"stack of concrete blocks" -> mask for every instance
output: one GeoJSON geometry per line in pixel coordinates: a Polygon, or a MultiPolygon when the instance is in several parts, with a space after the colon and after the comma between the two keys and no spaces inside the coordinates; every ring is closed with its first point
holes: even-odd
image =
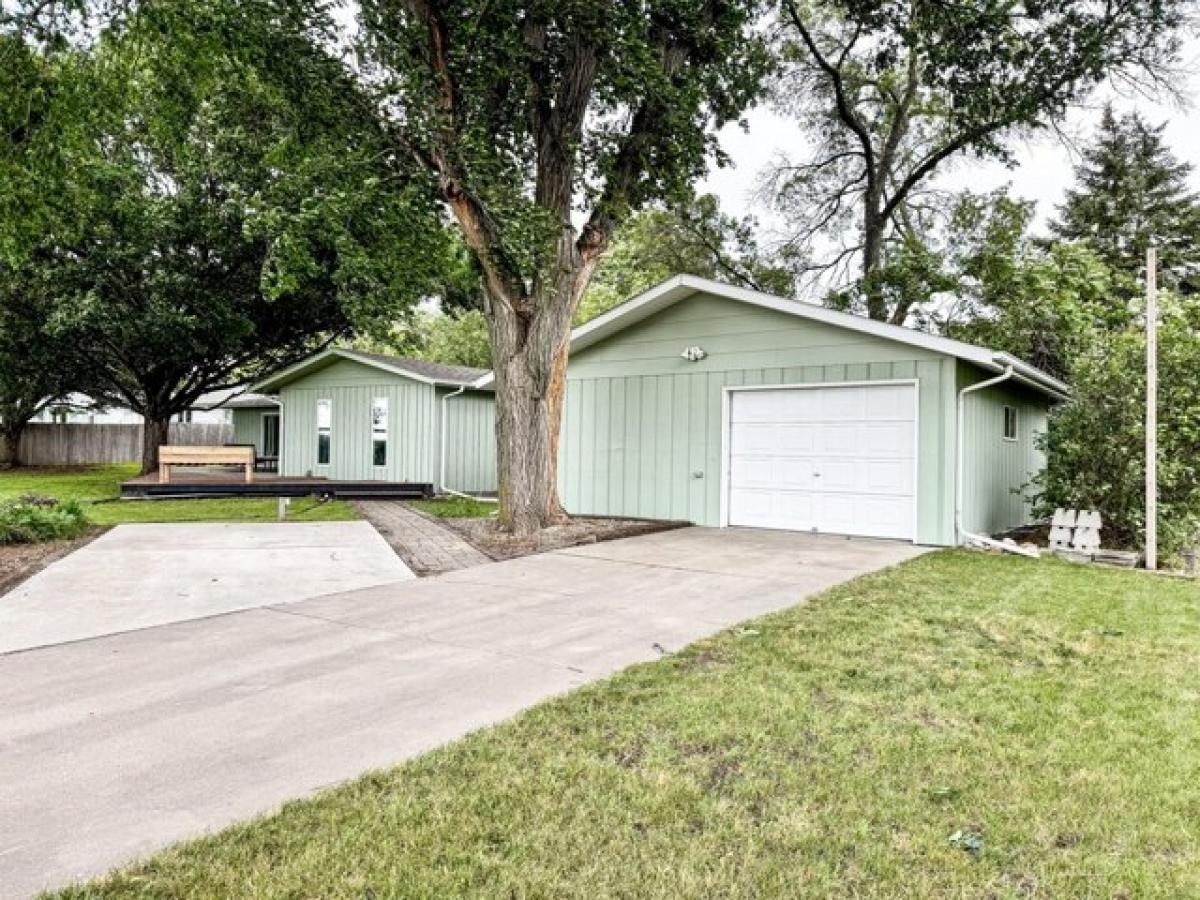
{"type": "Polygon", "coordinates": [[[1053,515],[1049,537],[1050,548],[1055,551],[1065,551],[1070,549],[1077,515],[1075,510],[1065,510],[1058,507],[1053,515]]]}
{"type": "Polygon", "coordinates": [[[1092,557],[1100,548],[1100,530],[1102,524],[1100,514],[1093,510],[1079,511],[1059,508],[1055,512],[1051,522],[1049,541],[1051,550],[1059,554],[1078,561],[1092,561],[1092,557]]]}
{"type": "Polygon", "coordinates": [[[1076,519],[1072,544],[1073,549],[1079,552],[1092,554],[1100,549],[1100,540],[1101,518],[1099,512],[1092,510],[1079,512],[1076,519]]]}
{"type": "Polygon", "coordinates": [[[1056,510],[1052,519],[1049,540],[1051,550],[1058,555],[1079,562],[1094,562],[1130,568],[1138,563],[1139,554],[1133,552],[1114,550],[1102,550],[1100,534],[1103,522],[1098,511],[1092,510],[1079,511],[1061,508],[1056,510]]]}

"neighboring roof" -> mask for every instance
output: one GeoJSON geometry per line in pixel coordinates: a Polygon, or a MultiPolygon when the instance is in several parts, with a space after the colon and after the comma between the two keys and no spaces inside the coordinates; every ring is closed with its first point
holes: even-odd
{"type": "Polygon", "coordinates": [[[242,404],[233,402],[244,397],[259,396],[246,393],[248,386],[242,385],[208,392],[200,395],[191,405],[190,409],[208,411],[220,408],[231,408],[238,405],[265,405],[263,404],[242,404]]]}
{"type": "Polygon", "coordinates": [[[279,406],[279,400],[275,397],[249,391],[246,391],[219,404],[220,408],[233,409],[273,408],[279,406]]]}
{"type": "Polygon", "coordinates": [[[339,348],[331,348],[314,355],[252,386],[253,392],[270,393],[291,382],[326,367],[339,359],[347,359],[422,382],[439,386],[460,387],[473,387],[490,373],[485,369],[445,364],[418,359],[339,348]]]}
{"type": "MultiPolygon", "coordinates": [[[[581,350],[665,309],[686,298],[700,293],[713,295],[895,341],[961,359],[993,372],[1001,373],[1011,366],[1015,379],[1053,398],[1064,399],[1069,393],[1069,387],[1064,383],[1011,355],[955,340],[830,309],[812,303],[779,297],[683,273],[673,277],[576,328],[571,333],[570,352],[581,350]]],[[[490,384],[490,373],[478,382],[478,386],[490,384]]]]}

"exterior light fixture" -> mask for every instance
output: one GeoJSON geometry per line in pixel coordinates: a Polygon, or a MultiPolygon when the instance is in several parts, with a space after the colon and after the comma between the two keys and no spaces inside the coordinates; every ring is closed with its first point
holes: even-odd
{"type": "Polygon", "coordinates": [[[704,349],[698,346],[691,346],[684,349],[680,356],[684,359],[690,362],[697,362],[706,358],[708,354],[704,349]]]}

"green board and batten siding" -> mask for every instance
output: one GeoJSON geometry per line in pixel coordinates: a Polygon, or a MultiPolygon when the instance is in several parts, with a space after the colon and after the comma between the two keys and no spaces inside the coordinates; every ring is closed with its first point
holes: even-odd
{"type": "MultiPolygon", "coordinates": [[[[449,390],[344,358],[282,387],[279,392],[283,412],[281,472],[286,475],[313,475],[345,480],[380,480],[437,484],[440,464],[440,400],[449,390]],[[371,408],[376,397],[388,399],[387,465],[380,467],[373,466],[371,408]],[[329,465],[317,464],[317,403],[325,398],[332,403],[331,453],[329,465]]],[[[449,400],[447,480],[457,490],[495,491],[494,439],[455,440],[457,434],[483,435],[481,422],[491,425],[491,394],[468,392],[449,400]],[[473,483],[460,485],[453,478],[470,473],[473,483]]]]}
{"type": "MultiPolygon", "coordinates": [[[[493,493],[497,488],[495,441],[495,398],[490,392],[468,391],[446,400],[446,407],[449,417],[446,430],[446,439],[449,450],[446,459],[446,485],[455,490],[470,493],[493,493]]],[[[447,388],[438,387],[437,392],[439,402],[435,413],[438,425],[434,438],[440,443],[441,436],[440,419],[442,408],[440,398],[454,392],[447,388]]]]}
{"type": "MultiPolygon", "coordinates": [[[[963,506],[964,527],[973,533],[994,534],[1025,524],[1032,519],[1033,477],[1044,467],[1045,457],[1038,437],[1045,432],[1048,418],[1045,399],[1033,391],[1006,382],[965,395],[964,401],[963,437],[964,449],[963,506]],[[1007,405],[1017,411],[1017,440],[1004,440],[1004,409],[1007,405]]],[[[979,382],[991,376],[966,363],[959,363],[959,389],[979,382]]]]}
{"type": "Polygon", "coordinates": [[[954,544],[955,428],[959,361],[940,353],[712,295],[695,295],[573,354],[569,367],[559,475],[559,490],[569,512],[685,520],[709,526],[720,525],[723,454],[722,394],[725,387],[916,380],[919,398],[916,542],[941,545],[954,544]],[[699,362],[685,361],[679,354],[690,345],[700,345],[708,355],[699,362]]]}
{"type": "Polygon", "coordinates": [[[260,457],[265,455],[263,421],[264,415],[278,415],[278,407],[240,407],[232,409],[233,442],[239,444],[254,444],[256,453],[260,457]]]}

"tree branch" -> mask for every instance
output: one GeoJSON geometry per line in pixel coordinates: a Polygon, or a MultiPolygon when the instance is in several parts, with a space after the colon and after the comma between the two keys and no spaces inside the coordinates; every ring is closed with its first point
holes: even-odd
{"type": "Polygon", "coordinates": [[[852,36],[843,49],[836,64],[832,63],[823,55],[796,8],[794,0],[786,0],[785,6],[792,23],[799,33],[803,42],[819,68],[828,78],[833,88],[838,116],[856,136],[860,144],[868,173],[868,191],[874,186],[875,154],[869,132],[853,110],[847,94],[844,80],[840,68],[859,37],[861,25],[857,26],[852,36]]]}

